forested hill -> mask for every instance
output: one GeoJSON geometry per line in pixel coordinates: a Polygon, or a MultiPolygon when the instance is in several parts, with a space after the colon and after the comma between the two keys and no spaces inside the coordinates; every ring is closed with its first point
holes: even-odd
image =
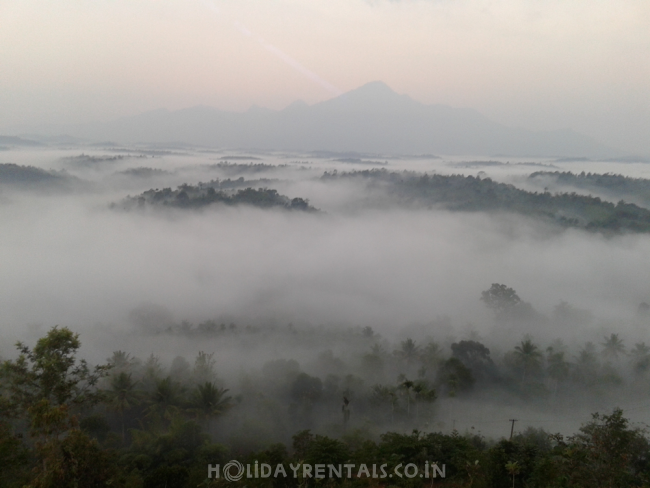
{"type": "Polygon", "coordinates": [[[240,205],[246,205],[261,208],[279,208],[289,210],[310,211],[314,212],[319,210],[309,205],[308,200],[301,198],[290,198],[280,194],[275,189],[261,188],[256,189],[249,187],[234,192],[215,188],[215,185],[199,183],[195,186],[184,184],[174,190],[170,188],[156,189],[149,190],[136,197],[128,197],[118,204],[113,204],[111,208],[133,209],[147,206],[192,209],[204,208],[211,205],[218,204],[233,206],[240,205]]]}
{"type": "Polygon", "coordinates": [[[618,199],[633,200],[637,201],[645,206],[650,204],[650,179],[626,177],[622,175],[612,174],[581,173],[577,174],[570,172],[556,172],[539,171],[531,174],[528,179],[533,182],[538,182],[542,184],[551,184],[576,188],[611,196],[618,199]]]}
{"type": "Polygon", "coordinates": [[[23,189],[36,189],[40,190],[45,189],[63,190],[72,188],[75,185],[80,186],[83,182],[75,177],[64,172],[49,171],[32,166],[26,166],[9,163],[0,164],[0,187],[23,189]]]}
{"type": "Polygon", "coordinates": [[[457,211],[505,211],[547,219],[567,227],[573,227],[596,231],[623,232],[650,232],[650,210],[622,202],[615,204],[604,201],[597,197],[584,196],[573,193],[530,192],[519,189],[512,185],[496,182],[488,178],[458,175],[432,175],[410,172],[390,172],[384,169],[367,170],[341,173],[333,172],[324,174],[321,180],[328,181],[346,179],[354,179],[364,181],[368,186],[389,196],[400,206],[413,207],[434,207],[457,211]]]}

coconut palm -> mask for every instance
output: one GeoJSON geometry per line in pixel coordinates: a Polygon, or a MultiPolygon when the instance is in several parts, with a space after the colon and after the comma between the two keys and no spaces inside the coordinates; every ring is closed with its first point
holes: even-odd
{"type": "Polygon", "coordinates": [[[576,378],[584,384],[592,385],[597,378],[598,374],[599,366],[596,349],[595,345],[591,342],[586,342],[576,358],[576,378]]]}
{"type": "Polygon", "coordinates": [[[526,339],[517,346],[515,348],[514,355],[517,361],[523,370],[522,383],[524,383],[528,373],[538,368],[539,368],[542,356],[541,352],[537,346],[530,339],[526,339]]]}
{"type": "Polygon", "coordinates": [[[557,393],[558,384],[563,381],[568,377],[570,365],[564,358],[564,351],[555,351],[552,346],[546,349],[548,353],[547,360],[547,370],[548,376],[554,381],[554,394],[557,393]]]}
{"type": "Polygon", "coordinates": [[[641,343],[636,343],[634,348],[630,352],[631,357],[633,358],[634,364],[634,369],[637,373],[641,373],[647,370],[650,366],[650,347],[643,342],[639,342],[641,343]]]}
{"type": "Polygon", "coordinates": [[[509,461],[505,466],[505,467],[508,472],[512,477],[512,484],[513,488],[514,488],[515,484],[515,476],[520,473],[520,466],[517,461],[509,461]]]}
{"type": "Polygon", "coordinates": [[[173,415],[179,412],[179,408],[181,401],[182,388],[178,383],[173,381],[169,375],[166,378],[157,380],[153,391],[149,396],[149,406],[147,409],[147,415],[160,419],[162,418],[171,419],[173,415]]]}
{"type": "Polygon", "coordinates": [[[200,351],[196,357],[192,375],[193,380],[198,384],[202,384],[213,380],[215,376],[214,368],[216,361],[213,359],[214,353],[208,354],[202,351],[200,351]]]}
{"type": "Polygon", "coordinates": [[[407,408],[407,415],[410,416],[410,412],[411,390],[415,387],[415,383],[402,375],[400,375],[400,380],[402,381],[399,385],[399,387],[406,391],[407,408]]]}
{"type": "Polygon", "coordinates": [[[119,350],[118,351],[114,351],[112,357],[108,359],[108,362],[111,366],[111,373],[115,375],[115,374],[123,372],[127,372],[133,369],[137,364],[137,360],[127,353],[123,351],[119,350]]]}
{"type": "Polygon", "coordinates": [[[620,355],[625,355],[625,348],[622,341],[617,334],[612,333],[609,337],[605,337],[605,342],[601,343],[603,347],[602,353],[605,358],[610,359],[618,360],[620,355]]]}
{"type": "Polygon", "coordinates": [[[216,387],[212,382],[205,382],[197,386],[192,393],[191,402],[191,411],[195,413],[197,417],[204,421],[208,432],[209,432],[211,419],[222,414],[232,407],[231,397],[224,395],[230,390],[216,387]]]}
{"type": "Polygon", "coordinates": [[[106,392],[107,398],[107,402],[110,408],[114,410],[120,414],[122,429],[122,440],[125,441],[125,429],[124,414],[139,403],[141,399],[141,394],[136,389],[137,382],[132,379],[130,374],[123,372],[111,377],[109,389],[106,392]]]}
{"type": "Polygon", "coordinates": [[[409,338],[406,340],[401,342],[401,346],[399,350],[395,351],[395,355],[400,358],[404,360],[406,364],[407,374],[413,361],[417,358],[419,354],[419,348],[413,339],[409,338]]]}

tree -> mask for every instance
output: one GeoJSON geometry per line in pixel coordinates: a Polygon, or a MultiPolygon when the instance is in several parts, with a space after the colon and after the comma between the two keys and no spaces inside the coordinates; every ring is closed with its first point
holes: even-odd
{"type": "Polygon", "coordinates": [[[191,402],[192,406],[191,410],[199,417],[206,422],[207,431],[209,432],[210,428],[210,422],[212,418],[222,414],[232,407],[231,396],[225,397],[225,394],[230,390],[216,387],[212,382],[205,382],[197,386],[193,392],[191,402]]]}
{"type": "Polygon", "coordinates": [[[526,380],[527,375],[535,369],[539,368],[542,354],[538,347],[529,339],[526,339],[517,346],[515,348],[514,354],[518,364],[522,367],[523,371],[522,382],[523,384],[526,380]]]}
{"type": "Polygon", "coordinates": [[[576,379],[586,385],[591,385],[595,383],[598,375],[599,366],[595,345],[591,342],[586,342],[584,346],[580,351],[576,359],[576,369],[575,371],[576,379]]]}
{"type": "Polygon", "coordinates": [[[512,477],[512,487],[514,488],[515,486],[515,476],[520,473],[520,467],[517,461],[509,461],[505,466],[505,467],[508,472],[512,477]]]}
{"type": "MultiPolygon", "coordinates": [[[[95,388],[99,380],[108,373],[110,365],[101,365],[90,368],[86,361],[76,359],[76,354],[80,346],[79,336],[68,329],[55,326],[45,336],[38,340],[33,350],[21,342],[16,345],[20,353],[17,359],[4,361],[0,369],[5,389],[2,414],[15,418],[25,418],[28,422],[31,436],[36,438],[35,451],[40,462],[36,470],[36,486],[77,486],[70,483],[82,481],[78,486],[93,486],[82,482],[88,479],[108,479],[98,470],[87,477],[79,472],[91,473],[91,458],[86,455],[94,443],[78,430],[77,416],[83,409],[88,408],[103,399],[103,394],[95,388]],[[85,443],[86,447],[76,448],[85,443]],[[70,465],[70,458],[75,461],[70,465]]],[[[101,462],[97,459],[99,467],[101,462]]]]}
{"type": "Polygon", "coordinates": [[[395,351],[395,355],[405,361],[407,373],[409,372],[412,361],[418,357],[419,352],[419,348],[416,344],[411,338],[407,338],[406,340],[401,342],[399,350],[395,351]]]}
{"type": "Polygon", "coordinates": [[[503,284],[493,283],[489,289],[482,292],[480,300],[498,316],[500,316],[512,309],[522,301],[513,288],[510,288],[503,284]]]}
{"type": "Polygon", "coordinates": [[[617,334],[612,333],[609,337],[605,337],[605,342],[601,343],[603,347],[602,353],[605,358],[610,359],[618,360],[619,355],[625,355],[625,348],[622,341],[617,334]]]}
{"type": "Polygon", "coordinates": [[[410,416],[411,389],[413,389],[415,385],[414,381],[408,380],[404,375],[400,375],[399,381],[401,381],[398,388],[404,389],[406,393],[405,392],[407,403],[407,416],[410,416]]]}
{"type": "Polygon", "coordinates": [[[639,342],[641,343],[636,343],[634,349],[630,350],[630,354],[634,362],[633,364],[634,370],[637,374],[647,371],[650,366],[650,347],[643,342],[639,342]]]}
{"type": "Polygon", "coordinates": [[[390,415],[391,423],[394,423],[395,417],[395,412],[398,406],[398,398],[396,388],[383,385],[375,385],[372,387],[370,401],[376,405],[390,404],[390,415]]]}
{"type": "Polygon", "coordinates": [[[166,378],[158,380],[149,400],[148,414],[157,420],[166,419],[171,420],[174,414],[178,413],[181,400],[182,386],[178,383],[173,381],[171,377],[167,376],[166,378]]]}
{"type": "Polygon", "coordinates": [[[470,369],[465,366],[458,358],[452,357],[443,362],[438,372],[438,383],[445,387],[449,396],[454,397],[460,392],[468,390],[474,385],[475,379],[470,369]]]}
{"type": "Polygon", "coordinates": [[[562,445],[558,474],[566,480],[565,486],[588,486],[611,487],[645,486],[650,480],[648,476],[650,464],[647,454],[650,448],[645,429],[631,428],[621,409],[616,408],[611,415],[593,414],[592,421],[580,428],[580,433],[568,438],[568,443],[562,445]]]}
{"type": "Polygon", "coordinates": [[[118,375],[113,376],[110,381],[110,387],[106,393],[108,406],[120,414],[122,429],[122,440],[125,441],[125,425],[124,416],[125,412],[129,410],[140,402],[141,398],[140,392],[135,389],[137,382],[132,380],[131,375],[121,371],[118,375]]]}
{"type": "Polygon", "coordinates": [[[99,380],[108,374],[111,365],[99,365],[91,368],[85,360],[77,360],[75,356],[80,346],[79,335],[72,332],[66,327],[60,328],[56,325],[42,338],[38,340],[36,346],[32,349],[19,341],[16,346],[20,353],[18,359],[4,361],[0,369],[4,378],[6,397],[4,404],[5,414],[12,417],[28,416],[33,430],[40,424],[44,434],[53,429],[48,433],[57,435],[66,429],[65,424],[72,414],[97,403],[103,398],[101,392],[95,388],[99,380]],[[48,411],[51,415],[48,421],[48,411]]]}
{"type": "Polygon", "coordinates": [[[198,384],[213,381],[215,377],[214,368],[216,361],[213,359],[214,353],[208,354],[200,350],[197,356],[192,373],[193,380],[198,384]]]}
{"type": "Polygon", "coordinates": [[[138,361],[129,354],[123,351],[119,350],[118,351],[114,351],[112,357],[108,359],[108,362],[111,366],[111,374],[115,375],[121,372],[127,372],[132,371],[134,367],[138,365],[138,361]]]}
{"type": "Polygon", "coordinates": [[[547,349],[548,356],[547,357],[547,371],[548,375],[554,382],[554,391],[556,394],[557,390],[558,384],[566,379],[569,374],[569,363],[564,358],[564,351],[555,351],[550,345],[547,349]]]}
{"type": "Polygon", "coordinates": [[[490,350],[485,346],[479,342],[470,340],[463,340],[451,345],[452,356],[460,360],[465,366],[471,370],[474,377],[481,378],[496,377],[496,368],[490,356],[490,350]]]}

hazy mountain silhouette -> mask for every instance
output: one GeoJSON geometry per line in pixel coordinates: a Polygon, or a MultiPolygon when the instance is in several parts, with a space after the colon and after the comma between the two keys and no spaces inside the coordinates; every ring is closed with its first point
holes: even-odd
{"type": "Polygon", "coordinates": [[[382,82],[372,82],[335,98],[310,106],[300,100],[279,111],[254,107],[243,113],[228,112],[202,106],[173,111],[160,109],[106,123],[87,124],[57,129],[75,136],[95,140],[112,140],[124,143],[135,142],[161,143],[180,142],[199,145],[235,148],[305,151],[317,150],[398,153],[475,154],[485,155],[600,157],[618,155],[617,151],[600,144],[588,137],[570,130],[536,132],[510,128],[494,122],[472,109],[462,109],[441,105],[424,105],[405,95],[399,95],[382,82]]]}

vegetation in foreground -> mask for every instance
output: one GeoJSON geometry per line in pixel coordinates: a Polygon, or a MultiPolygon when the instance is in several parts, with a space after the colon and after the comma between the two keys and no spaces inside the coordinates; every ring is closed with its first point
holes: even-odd
{"type": "MultiPolygon", "coordinates": [[[[231,482],[208,478],[208,464],[224,464],[234,458],[245,464],[283,464],[288,474],[296,464],[386,464],[388,470],[411,463],[422,469],[427,464],[445,465],[446,477],[427,480],[416,478],[380,479],[354,475],[350,478],[254,478],[232,483],[237,486],[438,486],[461,487],[617,487],[650,486],[650,441],[645,429],[632,426],[619,408],[608,414],[595,414],[576,434],[566,437],[531,428],[508,439],[492,440],[473,434],[393,430],[374,437],[362,426],[350,424],[349,401],[364,403],[355,394],[355,378],[347,376],[345,390],[337,389],[328,381],[296,371],[290,361],[269,363],[265,382],[282,393],[290,402],[285,408],[289,417],[308,427],[320,404],[340,412],[338,421],[322,436],[297,426],[287,442],[265,441],[265,423],[279,420],[272,410],[281,408],[255,381],[248,381],[248,392],[232,397],[215,376],[213,355],[199,353],[193,368],[177,359],[167,375],[155,357],[142,364],[124,352],[115,352],[107,364],[92,366],[76,357],[81,346],[78,335],[66,328],[54,327],[31,348],[19,342],[17,359],[3,361],[0,372],[0,487],[168,487],[225,486],[231,482]],[[224,442],[214,442],[223,426],[219,419],[247,408],[247,398],[256,398],[256,421],[248,416],[248,429],[224,442]],[[327,387],[337,398],[328,400],[327,387]]],[[[467,341],[453,345],[453,357],[438,362],[439,380],[435,384],[401,377],[395,388],[380,385],[372,389],[377,414],[405,420],[392,425],[403,426],[408,419],[433,415],[427,408],[441,395],[461,394],[474,374],[489,371],[489,350],[475,342],[469,350],[467,341]]],[[[515,349],[522,385],[539,381],[540,367],[568,381],[570,368],[562,369],[554,359],[544,363],[540,350],[529,340],[515,349]]],[[[499,315],[522,303],[512,289],[496,284],[482,294],[482,300],[499,315]]],[[[403,369],[414,366],[427,356],[409,339],[393,354],[403,369]]],[[[621,341],[612,341],[602,350],[611,356],[622,353],[621,341]]]]}

